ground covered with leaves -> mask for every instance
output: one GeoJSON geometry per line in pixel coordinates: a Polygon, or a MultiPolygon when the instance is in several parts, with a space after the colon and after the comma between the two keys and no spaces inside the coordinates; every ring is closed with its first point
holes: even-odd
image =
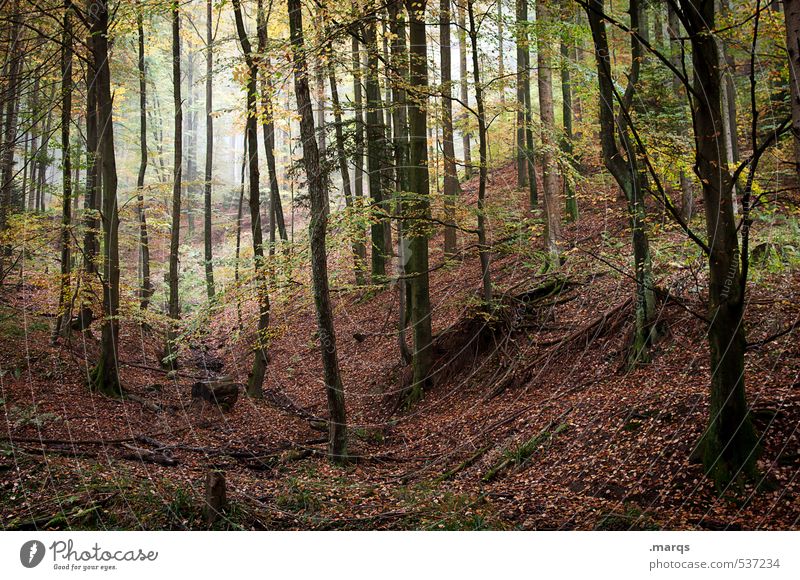
{"type": "MultiPolygon", "coordinates": [[[[120,401],[88,392],[86,375],[98,352],[99,324],[53,346],[48,339],[56,300],[52,287],[32,277],[6,281],[0,297],[0,527],[7,529],[202,529],[205,477],[210,468],[225,471],[229,505],[215,529],[797,529],[800,516],[800,346],[796,327],[800,313],[800,226],[790,210],[764,215],[755,225],[755,255],[747,301],[747,393],[763,446],[759,480],[716,491],[691,455],[707,421],[709,370],[705,333],[705,259],[655,206],[650,208],[654,270],[659,297],[659,339],[647,364],[627,365],[633,292],[628,224],[622,203],[597,174],[581,184],[579,222],[564,227],[565,259],[561,269],[544,271],[540,245],[542,221],[519,205],[512,166],[491,173],[489,219],[494,245],[491,269],[499,306],[489,314],[479,308],[480,271],[472,233],[460,232],[461,253],[446,262],[441,252],[441,233],[430,242],[436,380],[421,402],[408,409],[402,402],[408,375],[397,345],[398,287],[354,287],[345,249],[331,248],[338,351],[345,386],[352,462],[339,468],[325,459],[325,395],[307,270],[295,269],[273,290],[268,372],[263,400],[241,397],[228,413],[190,397],[194,382],[225,374],[244,384],[250,367],[256,311],[246,291],[238,310],[235,299],[186,315],[177,372],[166,373],[159,364],[164,335],[158,322],[139,323],[129,307],[121,328],[120,374],[127,396],[120,401]]],[[[470,224],[478,184],[465,183],[461,222],[470,224]]]]}

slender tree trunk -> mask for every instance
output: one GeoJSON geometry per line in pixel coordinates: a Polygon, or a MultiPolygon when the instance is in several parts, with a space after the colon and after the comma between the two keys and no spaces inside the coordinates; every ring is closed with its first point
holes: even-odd
{"type": "MultiPolygon", "coordinates": [[[[555,129],[552,90],[552,57],[548,39],[539,34],[537,38],[538,79],[540,112],[542,127],[543,180],[545,223],[545,238],[551,266],[557,267],[560,261],[558,244],[561,236],[560,232],[561,208],[557,169],[557,165],[553,154],[555,129]]],[[[549,23],[552,19],[546,0],[536,0],[536,10],[537,20],[541,23],[549,23]]]]}
{"type": "MultiPolygon", "coordinates": [[[[12,206],[12,192],[14,172],[14,152],[17,135],[17,101],[19,92],[19,79],[23,57],[21,23],[21,17],[16,2],[12,9],[13,19],[11,25],[9,48],[8,78],[5,87],[6,109],[4,117],[4,130],[2,148],[2,154],[0,158],[0,232],[6,231],[8,219],[12,206]]],[[[2,264],[2,258],[10,252],[10,248],[3,248],[0,252],[0,267],[2,264]]]]}
{"type": "Polygon", "coordinates": [[[90,375],[90,389],[112,396],[121,396],[122,392],[118,374],[119,314],[120,289],[119,222],[117,199],[117,178],[112,115],[112,102],[108,44],[109,15],[107,0],[91,0],[90,21],[93,38],[93,60],[96,74],[99,156],[102,170],[103,198],[102,218],[104,239],[103,250],[103,315],[100,358],[90,375]]]}
{"type": "MultiPolygon", "coordinates": [[[[670,42],[670,58],[673,65],[680,70],[682,66],[681,59],[680,23],[677,14],[672,6],[668,6],[668,23],[670,42]]],[[[679,168],[679,185],[681,192],[681,217],[688,223],[694,215],[694,197],[693,184],[684,167],[679,168]]],[[[673,77],[673,89],[676,95],[680,95],[683,88],[681,82],[677,77],[673,77]]],[[[679,126],[679,134],[683,136],[687,136],[688,130],[686,122],[681,118],[679,126]]]]}
{"type": "MultiPolygon", "coordinates": [[[[560,65],[562,96],[562,117],[564,132],[564,136],[562,144],[562,149],[567,158],[563,165],[571,166],[573,151],[573,120],[571,79],[569,58],[570,54],[569,45],[562,35],[560,47],[561,59],[560,65]]],[[[578,220],[578,210],[574,187],[568,171],[562,171],[563,187],[567,220],[571,222],[578,220]]],[[[570,20],[569,7],[563,2],[564,11],[562,15],[565,21],[570,20]]]]}
{"type": "MultiPolygon", "coordinates": [[[[460,100],[464,105],[468,104],[469,97],[468,84],[467,55],[467,50],[466,41],[467,37],[466,18],[466,12],[463,3],[457,3],[458,19],[459,55],[460,87],[460,100]]],[[[464,159],[465,175],[466,179],[472,178],[471,145],[471,139],[469,130],[467,128],[467,123],[469,116],[469,112],[465,109],[463,113],[462,138],[462,143],[464,159]]]]}
{"type": "Polygon", "coordinates": [[[474,10],[474,0],[468,0],[467,7],[469,22],[469,32],[472,48],[473,70],[479,129],[479,150],[480,160],[477,211],[479,253],[482,275],[483,301],[488,309],[492,299],[492,291],[490,267],[490,251],[487,241],[485,219],[485,200],[488,170],[487,155],[487,128],[483,90],[480,78],[480,70],[478,52],[478,32],[474,10]]]}
{"type": "MultiPolygon", "coordinates": [[[[342,189],[347,209],[350,213],[354,206],[349,174],[342,124],[342,112],[338,94],[336,75],[333,62],[329,60],[327,64],[331,96],[331,100],[334,116],[335,135],[337,155],[342,182],[342,189]]],[[[355,239],[350,242],[354,261],[354,272],[356,284],[361,285],[365,283],[360,255],[358,241],[355,239]]]]}
{"type": "Polygon", "coordinates": [[[62,33],[61,62],[61,133],[62,168],[62,196],[61,247],[61,274],[58,313],[52,334],[52,342],[55,343],[60,335],[69,332],[71,313],[68,307],[71,284],[71,242],[70,237],[72,202],[72,174],[70,140],[70,130],[72,110],[72,25],[70,0],[64,0],[64,11],[62,33]]]}
{"type": "MultiPolygon", "coordinates": [[[[390,33],[392,38],[390,68],[393,72],[391,79],[392,99],[393,103],[392,114],[393,129],[392,134],[395,154],[396,176],[397,187],[401,193],[409,190],[409,134],[406,89],[409,85],[409,65],[406,26],[406,18],[403,0],[393,0],[387,5],[390,33]]],[[[406,263],[408,256],[408,244],[405,238],[405,211],[404,194],[396,197],[395,207],[398,236],[397,244],[398,250],[397,270],[398,314],[398,344],[401,357],[405,364],[412,363],[413,356],[407,345],[407,327],[410,321],[410,298],[411,284],[406,278],[406,263]]]]}
{"type": "Polygon", "coordinates": [[[719,56],[713,31],[715,24],[714,0],[680,0],[686,19],[688,35],[691,39],[695,89],[704,97],[693,101],[695,113],[693,117],[696,153],[696,171],[702,183],[707,234],[710,246],[709,265],[709,318],[711,322],[708,331],[712,371],[710,393],[709,424],[698,447],[706,470],[720,491],[738,477],[753,477],[756,471],[756,462],[760,454],[757,435],[753,426],[746,398],[744,357],[746,342],[743,320],[744,310],[743,286],[739,262],[739,248],[731,192],[734,184],[724,162],[727,158],[726,142],[718,137],[723,134],[723,116],[719,56]]]}
{"type": "Polygon", "coordinates": [[[309,227],[312,267],[312,280],[329,413],[329,456],[332,461],[340,463],[347,459],[347,432],[344,390],[339,370],[332,308],[329,295],[326,248],[326,234],[328,207],[325,197],[324,177],[319,164],[319,153],[315,139],[314,122],[309,87],[303,34],[301,4],[300,0],[287,0],[293,60],[295,91],[300,122],[303,147],[303,159],[308,181],[311,204],[311,219],[309,227]]]}
{"type": "MultiPolygon", "coordinates": [[[[601,144],[604,163],[626,196],[630,221],[636,283],[635,318],[634,338],[630,347],[628,361],[629,365],[648,361],[648,347],[652,341],[654,331],[655,307],[651,263],[643,189],[644,180],[637,159],[636,152],[628,135],[629,126],[622,111],[615,119],[614,112],[615,93],[611,70],[610,55],[605,26],[600,15],[603,11],[603,0],[593,0],[587,13],[594,41],[598,75],[599,113],[601,132],[601,144]],[[618,146],[615,135],[619,135],[622,151],[618,146]]],[[[641,43],[631,36],[631,69],[628,75],[628,85],[620,107],[629,108],[634,99],[635,86],[638,82],[640,65],[644,58],[641,43]]],[[[633,29],[639,29],[639,18],[642,8],[638,0],[632,0],[630,5],[631,25],[633,29]]]]}
{"type": "MultiPolygon", "coordinates": [[[[99,188],[100,183],[99,176],[100,166],[98,162],[98,141],[97,78],[97,74],[92,61],[87,66],[86,145],[86,185],[84,209],[85,220],[84,251],[84,266],[87,282],[92,279],[97,270],[97,258],[99,254],[99,243],[98,236],[101,194],[99,188]]],[[[92,311],[89,306],[85,304],[81,315],[83,327],[91,319],[92,311]]],[[[90,33],[86,42],[92,52],[94,39],[90,33]]]]}
{"type": "Polygon", "coordinates": [[[48,155],[49,142],[51,135],[51,129],[53,113],[52,104],[54,103],[56,95],[56,83],[51,83],[51,90],[46,102],[49,109],[44,122],[43,133],[37,158],[38,175],[37,179],[36,206],[39,212],[44,212],[46,208],[45,199],[46,174],[49,163],[48,155]]]}
{"type": "Polygon", "coordinates": [[[262,228],[260,216],[260,178],[258,154],[257,91],[257,68],[244,24],[241,7],[241,0],[233,0],[234,13],[237,31],[248,70],[247,91],[247,119],[246,123],[249,179],[249,202],[253,243],[256,290],[259,312],[257,335],[254,347],[254,363],[248,379],[247,394],[255,398],[263,398],[263,385],[267,364],[267,347],[270,316],[270,305],[264,256],[262,228]]]}
{"type": "Polygon", "coordinates": [[[527,158],[525,129],[526,109],[528,99],[525,92],[525,78],[530,78],[530,74],[527,59],[529,55],[528,38],[528,4],[527,0],[516,0],[516,76],[517,90],[516,141],[517,187],[521,189],[526,187],[528,183],[527,158]]]}
{"type": "Polygon", "coordinates": [[[784,9],[790,86],[792,123],[792,132],[794,136],[794,161],[797,171],[800,171],[800,0],[783,0],[784,9]]]}
{"type": "MultiPolygon", "coordinates": [[[[359,42],[355,36],[352,39],[353,94],[354,118],[354,140],[355,144],[354,151],[354,204],[359,210],[363,209],[364,194],[363,190],[364,148],[364,126],[362,74],[362,67],[359,42]]],[[[363,280],[367,257],[366,245],[364,241],[365,236],[359,236],[356,242],[356,246],[359,260],[359,267],[363,280]]]]}
{"type": "Polygon", "coordinates": [[[261,101],[263,112],[262,130],[270,185],[270,241],[274,243],[274,231],[276,227],[280,237],[284,242],[288,241],[287,233],[281,199],[274,151],[275,147],[275,133],[271,95],[273,88],[268,78],[271,68],[267,44],[268,40],[268,32],[266,19],[263,12],[263,1],[259,0],[257,9],[258,19],[259,53],[263,55],[264,61],[264,68],[261,78],[261,101]]]}
{"type": "MultiPolygon", "coordinates": [[[[28,161],[29,187],[27,202],[27,209],[34,212],[37,210],[36,203],[35,171],[36,167],[36,161],[38,152],[39,122],[35,120],[31,127],[30,132],[31,137],[30,141],[30,152],[28,161]]],[[[34,81],[32,97],[31,98],[31,109],[38,117],[39,111],[40,78],[38,74],[34,81]]]]}
{"type": "Polygon", "coordinates": [[[170,366],[175,367],[177,328],[177,321],[180,315],[179,290],[179,254],[181,214],[182,165],[183,157],[183,116],[181,92],[181,65],[180,20],[179,5],[175,3],[172,10],[172,58],[174,113],[174,158],[172,204],[172,221],[170,241],[169,272],[169,293],[168,314],[172,321],[168,332],[166,353],[170,360],[170,366]]]}
{"type": "Polygon", "coordinates": [[[406,403],[411,404],[421,399],[425,389],[432,381],[431,373],[432,357],[432,331],[429,280],[428,236],[426,223],[430,218],[429,181],[427,147],[427,104],[428,92],[427,42],[424,18],[426,0],[406,0],[409,24],[410,49],[409,53],[410,73],[408,113],[410,141],[409,156],[409,190],[415,196],[403,205],[410,219],[410,227],[405,232],[409,241],[408,246],[409,254],[405,270],[411,278],[410,310],[413,333],[413,350],[412,357],[413,375],[411,388],[406,403]]]}
{"type": "MultiPolygon", "coordinates": [[[[383,189],[384,183],[384,167],[386,163],[385,131],[381,118],[382,104],[378,76],[379,58],[376,32],[377,28],[376,16],[370,15],[364,29],[367,53],[366,92],[367,109],[366,114],[366,126],[369,188],[374,211],[383,214],[387,213],[383,189]]],[[[386,244],[387,238],[386,232],[387,226],[386,218],[382,215],[373,221],[371,228],[372,249],[371,254],[371,273],[373,284],[384,283],[386,276],[386,264],[390,247],[386,244]]]]}
{"type": "Polygon", "coordinates": [[[212,203],[213,157],[214,138],[213,123],[213,56],[214,38],[212,32],[212,23],[213,11],[212,0],[207,0],[206,5],[206,75],[205,98],[206,140],[204,182],[204,253],[206,288],[208,301],[212,301],[215,296],[215,288],[213,268],[212,229],[212,203]]]}
{"type": "MultiPolygon", "coordinates": [[[[448,256],[455,254],[456,248],[455,206],[460,192],[460,188],[457,174],[454,144],[452,110],[452,96],[450,27],[451,23],[450,0],[440,0],[439,25],[441,74],[442,122],[442,135],[444,166],[444,189],[443,194],[447,219],[452,225],[445,226],[444,245],[444,253],[448,256]]],[[[501,32],[500,44],[502,56],[502,34],[501,32]]]]}
{"type": "Polygon", "coordinates": [[[139,221],[139,260],[141,271],[140,306],[146,310],[153,292],[150,275],[150,261],[149,242],[146,215],[144,204],[144,185],[148,161],[147,134],[147,102],[145,52],[143,18],[140,6],[137,15],[138,45],[138,65],[140,97],[140,164],[137,179],[137,205],[139,221]]]}
{"type": "Polygon", "coordinates": [[[501,105],[505,105],[505,89],[506,83],[505,78],[505,68],[504,31],[503,0],[497,0],[497,25],[498,57],[498,70],[500,97],[500,101],[501,105]]]}
{"type": "Polygon", "coordinates": [[[241,307],[241,303],[239,287],[240,271],[241,239],[243,211],[243,204],[245,188],[245,177],[247,162],[247,131],[245,130],[243,137],[243,150],[241,168],[240,189],[237,213],[236,247],[235,251],[234,274],[234,284],[237,290],[236,297],[238,327],[240,332],[243,330],[241,307]]]}

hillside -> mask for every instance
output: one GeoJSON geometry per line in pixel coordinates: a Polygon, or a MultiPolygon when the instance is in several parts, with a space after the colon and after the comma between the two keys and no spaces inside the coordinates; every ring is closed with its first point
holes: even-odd
{"type": "MultiPolygon", "coordinates": [[[[209,469],[224,470],[230,506],[217,529],[782,529],[795,528],[800,517],[800,345],[794,325],[800,315],[800,267],[796,250],[781,250],[797,223],[776,215],[756,222],[753,246],[779,249],[754,264],[747,299],[747,394],[763,447],[759,481],[717,493],[691,454],[707,422],[709,373],[703,259],[652,205],[654,272],[659,299],[659,335],[649,364],[626,366],[633,301],[629,230],[623,202],[598,172],[583,182],[578,193],[580,219],[562,231],[567,250],[561,268],[542,272],[539,216],[524,211],[524,195],[513,187],[515,167],[507,165],[490,173],[488,227],[495,246],[491,268],[501,307],[489,314],[479,309],[480,269],[472,233],[460,233],[457,258],[444,262],[441,230],[431,240],[435,380],[421,402],[408,409],[399,402],[407,372],[397,349],[397,288],[356,287],[345,278],[349,256],[342,249],[331,254],[337,347],[346,396],[351,462],[340,468],[325,459],[327,410],[307,268],[297,268],[272,296],[269,360],[263,400],[248,399],[243,392],[229,413],[191,399],[194,382],[224,375],[246,383],[252,337],[238,329],[235,301],[209,313],[201,307],[183,316],[185,335],[176,374],[159,367],[164,328],[123,317],[119,356],[123,401],[91,393],[86,387],[87,371],[99,351],[99,326],[73,333],[69,341],[50,346],[50,320],[58,305],[55,289],[21,280],[7,281],[0,297],[0,399],[3,421],[0,449],[0,527],[7,529],[201,529],[205,478],[209,469]]],[[[464,213],[475,205],[477,180],[463,184],[464,213]]],[[[251,295],[242,307],[245,329],[254,327],[255,305],[251,295]]]]}

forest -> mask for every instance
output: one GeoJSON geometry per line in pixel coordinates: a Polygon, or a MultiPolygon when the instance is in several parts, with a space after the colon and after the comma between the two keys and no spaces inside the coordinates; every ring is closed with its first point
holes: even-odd
{"type": "Polygon", "coordinates": [[[800,0],[263,0],[0,0],[0,530],[797,530],[800,517],[800,0]]]}

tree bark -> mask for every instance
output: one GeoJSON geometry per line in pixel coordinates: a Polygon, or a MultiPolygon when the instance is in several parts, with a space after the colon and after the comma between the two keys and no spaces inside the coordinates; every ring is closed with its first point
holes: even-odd
{"type": "Polygon", "coordinates": [[[52,342],[55,343],[62,332],[66,334],[70,327],[71,312],[68,307],[71,284],[71,242],[70,237],[72,202],[72,172],[70,142],[70,130],[72,110],[72,61],[73,57],[71,7],[70,0],[64,0],[64,12],[62,30],[61,63],[61,135],[62,169],[62,197],[61,244],[60,284],[58,312],[52,335],[52,342]]]}
{"type": "Polygon", "coordinates": [[[212,33],[212,19],[213,13],[212,0],[207,0],[206,5],[206,76],[205,99],[206,135],[205,168],[204,175],[204,253],[206,288],[208,301],[212,301],[215,296],[215,288],[213,268],[212,223],[212,192],[214,135],[213,126],[213,59],[214,37],[212,33]]]}
{"type": "Polygon", "coordinates": [[[794,138],[794,161],[797,171],[800,171],[800,0],[784,0],[784,9],[790,85],[792,123],[792,131],[794,138]]]}
{"type": "Polygon", "coordinates": [[[251,221],[251,229],[253,244],[256,293],[259,310],[259,315],[256,342],[254,346],[254,361],[248,380],[247,391],[248,397],[263,398],[263,383],[266,371],[267,361],[266,348],[270,317],[270,305],[264,256],[262,228],[260,214],[260,179],[258,153],[257,114],[257,68],[244,24],[241,7],[241,0],[233,0],[234,13],[237,32],[248,70],[247,89],[247,119],[246,123],[249,179],[249,202],[251,221]]]}
{"type": "Polygon", "coordinates": [[[139,259],[141,271],[140,304],[142,309],[146,309],[153,293],[150,275],[150,261],[149,242],[146,215],[144,204],[144,184],[148,161],[147,134],[147,104],[146,81],[145,48],[142,10],[140,5],[137,10],[138,54],[138,63],[140,102],[140,164],[137,179],[137,206],[139,221],[139,259]]]}
{"type": "Polygon", "coordinates": [[[691,41],[695,89],[704,97],[693,101],[695,113],[693,117],[696,154],[696,172],[702,183],[707,234],[710,248],[709,263],[709,318],[711,322],[708,331],[712,373],[710,389],[709,423],[698,447],[706,471],[720,491],[741,477],[754,478],[760,449],[746,399],[744,357],[746,342],[743,320],[744,310],[743,286],[739,260],[739,248],[732,199],[733,182],[725,162],[727,158],[726,144],[723,135],[723,117],[719,55],[713,31],[715,24],[714,0],[681,0],[684,21],[691,41]]]}
{"type": "Polygon", "coordinates": [[[174,156],[171,225],[169,266],[169,285],[168,314],[172,321],[168,330],[166,353],[170,366],[175,367],[177,324],[180,315],[179,294],[179,254],[181,214],[182,165],[183,157],[183,117],[181,91],[181,64],[180,21],[179,4],[175,3],[172,9],[172,59],[174,118],[174,156]]]}
{"type": "Polygon", "coordinates": [[[478,50],[478,32],[474,10],[474,0],[468,0],[467,7],[469,22],[469,32],[472,48],[473,74],[478,117],[479,135],[479,151],[480,159],[477,210],[479,257],[481,263],[483,298],[486,307],[488,308],[492,300],[492,292],[490,266],[490,253],[487,241],[485,221],[485,200],[488,172],[487,151],[488,147],[487,128],[483,90],[481,83],[478,50]]]}
{"type": "MultiPolygon", "coordinates": [[[[554,113],[552,90],[552,57],[547,39],[540,34],[537,38],[538,82],[539,92],[540,114],[542,126],[543,172],[543,183],[545,222],[545,240],[551,266],[559,267],[559,246],[560,234],[561,208],[558,178],[556,163],[553,152],[555,146],[553,136],[555,132],[554,113]]],[[[549,23],[552,19],[546,0],[536,0],[536,10],[537,20],[542,23],[549,23]]]]}
{"type": "MultiPolygon", "coordinates": [[[[444,187],[443,192],[446,218],[449,223],[445,228],[444,239],[444,252],[447,257],[455,254],[456,246],[455,206],[460,190],[456,167],[452,110],[452,96],[450,26],[451,19],[450,4],[451,0],[440,0],[439,26],[441,74],[442,122],[442,139],[444,163],[444,187]]],[[[502,63],[502,35],[500,41],[502,63]]]]}
{"type": "Polygon", "coordinates": [[[328,455],[333,462],[341,463],[347,460],[347,433],[344,391],[339,369],[332,309],[329,295],[326,248],[326,236],[327,218],[329,209],[325,198],[324,177],[319,164],[319,153],[315,137],[314,122],[309,87],[303,34],[301,4],[300,0],[287,0],[293,61],[295,91],[298,111],[300,115],[301,138],[303,146],[303,160],[307,176],[311,206],[311,220],[309,226],[312,266],[312,280],[329,413],[329,436],[328,455]]]}
{"type": "Polygon", "coordinates": [[[107,0],[90,0],[91,5],[90,16],[94,67],[96,74],[95,85],[97,92],[98,128],[98,151],[102,171],[103,199],[102,221],[104,242],[103,247],[103,311],[100,359],[90,374],[90,389],[108,395],[121,397],[122,391],[117,370],[119,332],[120,269],[119,246],[119,222],[117,198],[117,178],[113,126],[113,118],[108,43],[109,16],[107,0]]]}
{"type": "Polygon", "coordinates": [[[432,347],[432,332],[429,284],[429,268],[427,223],[430,219],[429,181],[427,148],[427,103],[428,93],[427,42],[424,18],[426,0],[405,0],[408,14],[410,48],[409,55],[410,77],[408,110],[410,142],[409,153],[409,191],[414,195],[404,206],[411,226],[404,231],[408,239],[409,255],[405,269],[411,278],[410,309],[413,332],[413,346],[412,359],[413,375],[411,388],[406,403],[411,404],[421,399],[425,389],[431,383],[432,347]]]}
{"type": "MultiPolygon", "coordinates": [[[[466,13],[463,3],[457,3],[458,19],[459,54],[460,88],[460,99],[463,104],[467,106],[469,100],[466,38],[467,40],[466,13]]],[[[469,116],[469,112],[465,109],[462,115],[463,119],[462,132],[462,143],[464,159],[465,175],[466,179],[470,179],[473,173],[471,157],[471,139],[469,130],[467,128],[467,123],[469,116]]]]}
{"type": "MultiPolygon", "coordinates": [[[[19,6],[15,3],[12,9],[13,19],[10,32],[8,76],[4,93],[6,110],[4,116],[2,151],[0,158],[0,232],[6,231],[8,223],[8,217],[12,208],[12,191],[14,172],[14,152],[17,133],[17,101],[19,92],[19,79],[23,57],[21,38],[21,16],[19,12],[19,6]]],[[[4,256],[9,252],[9,248],[1,248],[0,253],[0,266],[4,256]]]]}
{"type": "MultiPolygon", "coordinates": [[[[386,163],[385,129],[381,120],[381,112],[383,108],[378,77],[379,58],[378,53],[376,15],[368,16],[364,31],[367,54],[366,89],[366,120],[368,181],[373,210],[381,214],[386,214],[386,205],[384,197],[384,167],[386,163]]],[[[386,278],[386,265],[389,249],[386,231],[388,225],[385,218],[379,215],[371,227],[371,269],[372,283],[383,284],[386,278]]]]}
{"type": "MultiPolygon", "coordinates": [[[[680,70],[682,63],[680,33],[680,24],[678,16],[673,7],[674,6],[668,5],[668,27],[670,43],[670,59],[674,67],[680,70]]],[[[694,194],[692,181],[683,167],[679,168],[679,185],[681,193],[681,218],[688,223],[694,215],[694,194]]],[[[680,95],[683,88],[679,79],[673,76],[673,89],[676,95],[680,95]]],[[[686,122],[681,119],[678,130],[681,136],[686,136],[688,132],[688,128],[686,122]]]]}
{"type": "Polygon", "coordinates": [[[275,157],[275,129],[271,94],[273,89],[272,83],[268,76],[271,71],[271,63],[268,54],[268,34],[267,23],[263,9],[263,1],[259,0],[257,6],[257,24],[259,51],[263,58],[261,80],[261,102],[263,111],[262,124],[263,137],[270,187],[270,242],[274,247],[276,229],[281,239],[286,243],[288,239],[279,187],[275,157]]]}

